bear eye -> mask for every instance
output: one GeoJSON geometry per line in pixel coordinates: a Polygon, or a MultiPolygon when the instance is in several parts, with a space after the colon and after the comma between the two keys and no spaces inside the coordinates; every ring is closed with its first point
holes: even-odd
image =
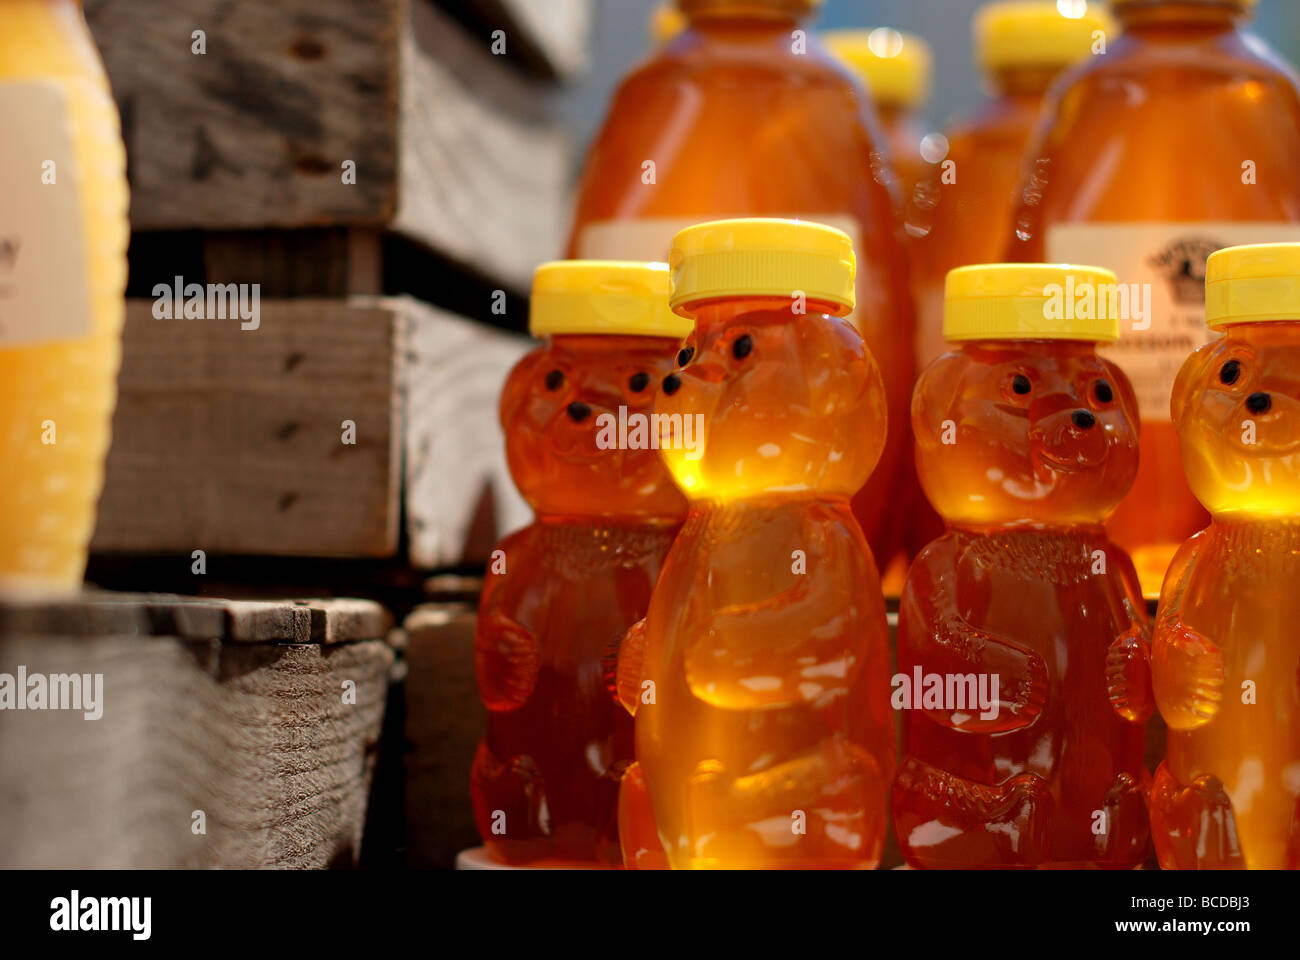
{"type": "Polygon", "coordinates": [[[1105,404],[1110,402],[1114,399],[1112,387],[1105,379],[1097,381],[1094,387],[1094,394],[1098,402],[1105,404]]]}
{"type": "Polygon", "coordinates": [[[1013,392],[1019,395],[1024,395],[1029,393],[1031,389],[1031,384],[1029,378],[1022,374],[1016,374],[1012,380],[1012,388],[1013,392]]]}
{"type": "Polygon", "coordinates": [[[550,391],[558,390],[563,384],[565,379],[563,374],[560,370],[556,369],[551,371],[546,375],[545,382],[546,389],[550,391]]]}
{"type": "Polygon", "coordinates": [[[1240,377],[1241,371],[1241,365],[1239,361],[1235,360],[1229,360],[1223,366],[1220,371],[1220,379],[1223,384],[1227,385],[1231,385],[1236,383],[1240,377]]]}
{"type": "Polygon", "coordinates": [[[630,377],[629,382],[629,388],[634,392],[639,393],[645,390],[649,384],[649,375],[645,372],[638,372],[630,377]]]}
{"type": "Polygon", "coordinates": [[[690,346],[684,346],[679,352],[677,359],[679,367],[685,367],[690,361],[694,354],[694,348],[690,346]]]}
{"type": "Polygon", "coordinates": [[[745,334],[736,339],[733,344],[732,349],[733,355],[736,360],[743,360],[751,353],[753,346],[752,336],[745,334]]]}

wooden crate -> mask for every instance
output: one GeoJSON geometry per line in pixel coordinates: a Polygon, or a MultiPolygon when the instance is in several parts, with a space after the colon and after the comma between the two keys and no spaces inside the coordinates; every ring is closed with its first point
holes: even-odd
{"type": "Polygon", "coordinates": [[[496,409],[498,393],[509,369],[528,347],[527,341],[468,322],[408,298],[263,301],[257,330],[242,330],[238,320],[155,320],[151,301],[129,301],[113,436],[92,550],[102,552],[243,554],[324,557],[398,557],[425,569],[483,559],[501,531],[527,522],[528,512],[509,479],[496,409]],[[347,421],[355,426],[355,443],[346,443],[347,421]]]}
{"type": "MultiPolygon", "coordinates": [[[[426,0],[236,0],[86,0],[86,13],[122,111],[132,186],[131,222],[135,231],[220,230],[341,226],[362,231],[355,274],[374,269],[377,231],[393,231],[480,275],[526,290],[533,267],[561,251],[571,159],[570,145],[544,103],[546,88],[491,52],[492,32],[478,25],[471,30],[426,0]],[[206,53],[194,53],[194,31],[202,30],[206,53]],[[347,163],[355,164],[355,183],[343,182],[347,163]]],[[[560,73],[577,66],[585,43],[588,0],[499,0],[464,4],[462,21],[497,24],[506,32],[507,49],[552,58],[560,73]]],[[[347,292],[380,292],[352,285],[347,292]]]]}
{"type": "Polygon", "coordinates": [[[377,604],[352,600],[257,602],[198,600],[155,595],[89,594],[73,601],[0,604],[0,673],[103,675],[98,720],[72,710],[6,710],[0,728],[0,868],[328,867],[353,865],[358,858],[368,790],[394,655],[385,638],[390,623],[377,604]]]}
{"type": "Polygon", "coordinates": [[[451,868],[459,851],[480,844],[472,813],[469,782],[472,758],[486,726],[486,712],[479,698],[474,674],[473,643],[477,604],[453,601],[418,606],[404,621],[400,645],[405,663],[405,738],[407,747],[404,768],[406,866],[413,868],[451,868]]]}

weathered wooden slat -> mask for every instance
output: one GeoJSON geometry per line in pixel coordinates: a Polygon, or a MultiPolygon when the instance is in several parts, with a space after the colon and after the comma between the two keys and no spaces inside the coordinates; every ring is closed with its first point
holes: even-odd
{"type": "Polygon", "coordinates": [[[408,747],[405,758],[406,861],[410,868],[452,868],[458,851],[480,843],[474,823],[469,794],[469,773],[474,754],[487,719],[475,685],[473,655],[475,607],[469,603],[428,604],[414,610],[404,622],[405,696],[405,737],[408,747]]]}
{"type": "Polygon", "coordinates": [[[517,58],[537,72],[556,79],[568,79],[579,73],[587,66],[594,10],[592,0],[441,0],[443,6],[459,14],[473,19],[486,35],[498,29],[506,33],[507,53],[512,59],[517,58]]]}
{"type": "Polygon", "coordinates": [[[528,512],[510,482],[495,403],[506,374],[529,343],[403,298],[352,298],[348,300],[263,301],[257,330],[241,330],[239,320],[157,320],[148,301],[129,301],[113,439],[92,547],[97,552],[246,554],[284,556],[392,558],[398,554],[404,506],[411,563],[426,568],[484,559],[499,534],[527,521],[528,512]]]}
{"type": "Polygon", "coordinates": [[[531,344],[522,338],[505,336],[411,300],[406,407],[407,440],[404,479],[407,530],[410,559],[417,568],[433,568],[486,560],[500,535],[528,523],[531,513],[516,491],[505,460],[504,437],[497,417],[499,394],[509,371],[531,344]]]}
{"type": "Polygon", "coordinates": [[[337,301],[263,301],[257,330],[242,330],[239,320],[157,320],[148,301],[129,301],[113,439],[92,549],[106,551],[243,553],[330,556],[390,556],[397,547],[402,375],[406,326],[394,305],[337,301]],[[355,425],[355,443],[345,443],[346,421],[355,425]]]}
{"type": "MultiPolygon", "coordinates": [[[[86,11],[122,111],[132,179],[132,225],[136,231],[346,226],[393,230],[476,272],[524,290],[534,265],[559,253],[571,156],[565,134],[550,116],[538,86],[490,52],[490,34],[474,35],[426,0],[238,0],[214,5],[208,0],[87,0],[86,11]],[[194,31],[202,30],[206,53],[195,54],[194,31]]],[[[507,2],[517,42],[552,23],[546,10],[507,2]]],[[[365,292],[377,275],[370,270],[349,280],[348,292],[365,292]]],[[[206,252],[210,267],[241,253],[216,249],[206,252]]],[[[310,276],[310,264],[297,263],[292,270],[310,276]]],[[[365,271],[365,258],[348,257],[365,271]]]]}
{"type": "Polygon", "coordinates": [[[318,867],[354,864],[359,854],[367,793],[394,654],[372,627],[384,620],[381,609],[361,601],[239,603],[156,596],[99,597],[85,599],[90,611],[131,610],[160,629],[173,616],[206,608],[227,611],[215,636],[124,635],[110,619],[78,634],[65,633],[62,611],[78,602],[21,605],[23,630],[17,631],[13,604],[0,604],[0,671],[12,674],[20,663],[28,676],[62,674],[101,675],[97,718],[87,719],[84,710],[5,710],[0,730],[0,868],[318,867]],[[336,645],[307,642],[248,642],[250,623],[271,637],[270,624],[296,624],[288,630],[297,640],[299,612],[335,620],[336,645]]]}

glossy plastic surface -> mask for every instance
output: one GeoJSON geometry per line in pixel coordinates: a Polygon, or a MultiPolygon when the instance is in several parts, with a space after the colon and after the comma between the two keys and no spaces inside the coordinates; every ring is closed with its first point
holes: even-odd
{"type": "Polygon", "coordinates": [[[537,512],[537,522],[503,540],[489,565],[474,642],[480,695],[488,709],[487,729],[472,768],[472,799],[480,834],[494,856],[511,864],[556,859],[619,864],[616,803],[619,776],[632,757],[632,723],[612,693],[613,662],[624,631],[644,615],[661,565],[687,507],[654,449],[602,449],[598,419],[625,406],[627,419],[650,413],[663,376],[671,369],[678,342],[660,337],[569,335],[553,337],[514,367],[502,394],[501,411],[511,472],[521,492],[537,512]]]}
{"type": "Polygon", "coordinates": [[[0,86],[16,83],[52,83],[60,89],[66,105],[75,170],[58,169],[56,184],[41,184],[39,169],[28,184],[3,183],[0,190],[79,190],[81,237],[64,239],[83,248],[69,250],[66,262],[70,278],[86,284],[91,312],[89,334],[71,339],[0,346],[0,552],[0,591],[74,591],[83,577],[110,436],[125,302],[128,197],[123,146],[116,107],[80,7],[74,0],[8,0],[0,5],[0,86]]]}
{"type": "Polygon", "coordinates": [[[627,774],[620,803],[626,866],[669,864],[675,868],[798,867],[873,867],[880,858],[894,749],[887,680],[890,653],[877,571],[848,500],[865,481],[883,446],[884,386],[860,337],[848,323],[816,312],[792,317],[789,301],[733,300],[702,307],[680,365],[655,407],[664,415],[701,418],[705,431],[701,458],[667,450],[664,459],[691,502],[690,515],[664,566],[646,621],[629,633],[619,660],[619,699],[635,712],[638,765],[627,774]]]}
{"type": "Polygon", "coordinates": [[[1186,363],[1175,386],[1174,411],[1190,488],[1213,515],[1209,526],[1182,545],[1166,577],[1155,631],[1153,671],[1157,703],[1169,729],[1166,759],[1157,772],[1151,803],[1152,828],[1161,865],[1166,868],[1300,868],[1300,638],[1295,627],[1300,618],[1300,354],[1300,322],[1236,324],[1228,327],[1224,338],[1201,347],[1186,363]]]}
{"type": "MultiPolygon", "coordinates": [[[[1041,130],[1027,151],[1014,239],[1009,238],[1008,260],[1043,260],[1045,235],[1055,223],[1082,222],[1193,224],[1197,222],[1296,221],[1300,216],[1300,100],[1290,70],[1258,41],[1237,29],[1243,18],[1231,5],[1171,2],[1119,7],[1124,34],[1112,40],[1108,53],[1083,65],[1049,96],[1047,108],[1056,119],[1041,130]],[[1244,161],[1254,164],[1253,183],[1243,176],[1244,161]]],[[[1190,492],[1180,466],[1178,439],[1172,425],[1143,411],[1142,466],[1131,493],[1107,526],[1138,563],[1145,585],[1155,590],[1177,544],[1204,525],[1207,517],[1190,492]]],[[[1202,261],[1184,265],[1191,276],[1204,269],[1202,261]]]]}
{"type": "Polygon", "coordinates": [[[906,409],[914,375],[912,309],[903,250],[895,212],[896,186],[880,149],[884,137],[872,108],[848,72],[822,49],[811,29],[791,14],[804,4],[768,0],[732,4],[732,15],[693,16],[688,28],[625,79],[614,96],[609,115],[590,152],[580,186],[570,255],[631,256],[628,248],[588,249],[579,242],[591,224],[650,220],[677,221],[659,239],[662,249],[637,254],[665,258],[675,229],[693,222],[724,217],[758,216],[822,218],[843,229],[845,217],[855,222],[858,269],[856,322],[883,374],[891,412],[885,452],[870,484],[855,501],[854,509],[878,559],[893,556],[897,537],[894,527],[902,512],[895,487],[907,448],[906,409]],[[796,29],[806,31],[806,49],[795,44],[796,29]],[[653,183],[646,183],[646,162],[654,162],[653,183]]]}
{"type": "Polygon", "coordinates": [[[1147,854],[1149,834],[1144,792],[1149,780],[1143,765],[1144,723],[1154,708],[1149,676],[1148,627],[1132,563],[1106,536],[1101,521],[1131,484],[1138,463],[1136,401],[1117,367],[1098,357],[1092,344],[1063,341],[972,342],[938,359],[918,381],[912,412],[921,485],[951,529],[924,549],[912,565],[901,602],[897,670],[906,678],[939,676],[946,698],[903,701],[904,752],[891,796],[895,830],[905,857],[915,867],[1137,866],[1147,854]],[[957,699],[954,678],[973,677],[988,695],[985,709],[957,699]]]}

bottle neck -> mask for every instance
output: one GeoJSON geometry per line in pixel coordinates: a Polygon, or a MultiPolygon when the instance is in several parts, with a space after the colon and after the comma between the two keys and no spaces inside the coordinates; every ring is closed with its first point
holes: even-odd
{"type": "Polygon", "coordinates": [[[1249,5],[1242,0],[1121,0],[1113,6],[1114,15],[1125,33],[1140,33],[1144,31],[1158,31],[1164,28],[1185,28],[1190,27],[1215,30],[1228,30],[1249,19],[1252,11],[1249,5]]]}
{"type": "Polygon", "coordinates": [[[1067,68],[1062,65],[1039,66],[1031,65],[1018,65],[988,70],[987,76],[990,89],[996,96],[1019,97],[1042,97],[1056,78],[1067,68]]]}
{"type": "Polygon", "coordinates": [[[777,21],[797,22],[810,15],[816,4],[811,0],[678,0],[678,5],[683,14],[693,23],[708,19],[777,21]]]}

